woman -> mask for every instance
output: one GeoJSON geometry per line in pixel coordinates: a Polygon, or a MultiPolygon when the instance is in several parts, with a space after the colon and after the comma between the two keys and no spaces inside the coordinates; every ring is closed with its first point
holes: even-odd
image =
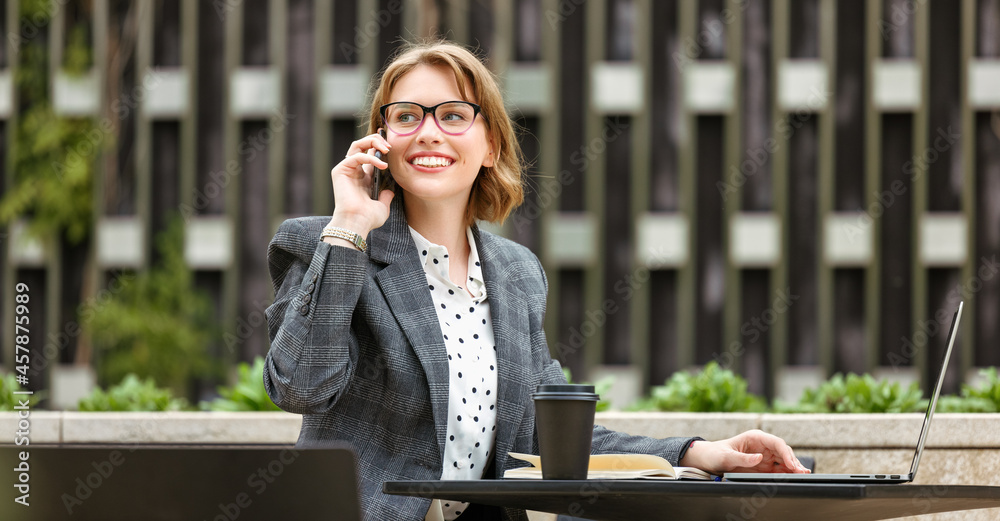
{"type": "MultiPolygon", "coordinates": [[[[537,258],[525,247],[478,229],[476,220],[501,221],[523,200],[520,149],[494,77],[473,54],[456,45],[440,42],[408,46],[383,72],[374,91],[367,136],[352,143],[345,157],[331,172],[335,204],[334,216],[293,219],[282,224],[270,245],[267,258],[277,298],[267,311],[271,344],[264,380],[270,398],[284,410],[304,415],[300,443],[330,440],[350,441],[359,456],[362,506],[370,519],[478,518],[489,513],[462,503],[381,494],[381,483],[388,480],[465,479],[495,478],[519,464],[507,452],[538,453],[531,394],[538,384],[565,382],[559,363],[550,358],[543,327],[548,282],[537,258]],[[373,168],[388,169],[395,184],[373,200],[369,195],[373,168]]],[[[746,469],[806,472],[788,446],[778,438],[754,430],[717,443],[694,438],[655,439],[633,436],[594,427],[593,453],[654,453],[676,464],[699,467],[715,473],[746,469]]],[[[524,512],[505,508],[503,518],[524,519],[524,512]]]]}

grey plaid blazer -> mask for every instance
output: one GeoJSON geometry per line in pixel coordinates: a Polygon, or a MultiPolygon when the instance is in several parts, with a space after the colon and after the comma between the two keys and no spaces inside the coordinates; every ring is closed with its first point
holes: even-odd
{"type": "MultiPolygon", "coordinates": [[[[382,494],[384,480],[437,480],[442,474],[449,397],[448,364],[441,330],[422,266],[403,213],[401,197],[395,197],[388,222],[368,235],[369,253],[331,245],[318,239],[329,218],[325,216],[290,219],[281,224],[268,249],[268,267],[277,297],[266,313],[271,343],[263,379],[270,398],[283,410],[304,415],[299,443],[334,440],[352,443],[358,455],[362,505],[367,519],[423,520],[431,500],[382,494]]],[[[538,454],[531,394],[538,384],[565,382],[559,363],[550,358],[543,327],[548,282],[539,261],[527,248],[476,228],[475,235],[489,300],[498,358],[497,424],[494,468],[497,474],[524,464],[507,456],[509,451],[538,454]]],[[[694,438],[657,439],[631,436],[595,426],[592,452],[657,453],[675,464],[694,438]]],[[[522,510],[505,509],[503,519],[527,519],[522,510]]]]}

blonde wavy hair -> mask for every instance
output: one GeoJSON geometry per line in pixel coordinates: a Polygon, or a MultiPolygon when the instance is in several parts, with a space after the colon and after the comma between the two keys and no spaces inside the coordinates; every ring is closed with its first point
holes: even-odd
{"type": "Polygon", "coordinates": [[[375,133],[383,124],[378,108],[388,103],[391,91],[401,77],[420,65],[443,66],[453,71],[462,99],[475,102],[481,106],[481,115],[487,128],[488,137],[493,141],[495,158],[493,167],[482,167],[473,185],[466,212],[466,224],[471,225],[478,219],[501,224],[524,199],[523,173],[525,164],[513,123],[506,112],[497,79],[476,55],[459,45],[444,41],[408,43],[402,47],[381,74],[373,82],[374,89],[370,96],[371,102],[368,118],[368,134],[375,133]]]}

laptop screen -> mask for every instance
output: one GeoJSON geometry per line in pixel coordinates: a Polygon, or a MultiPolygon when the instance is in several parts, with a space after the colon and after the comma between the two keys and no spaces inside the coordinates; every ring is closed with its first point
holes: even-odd
{"type": "Polygon", "coordinates": [[[915,477],[924,445],[929,432],[929,428],[936,404],[942,388],[949,363],[950,357],[956,338],[964,302],[960,302],[958,308],[954,314],[951,325],[947,341],[947,345],[939,371],[935,387],[927,408],[917,447],[911,466],[910,476],[915,477]]]}
{"type": "Polygon", "coordinates": [[[355,454],[347,447],[315,449],[284,446],[139,446],[133,445],[45,447],[33,445],[29,447],[0,446],[0,468],[17,469],[24,451],[28,452],[23,492],[8,486],[7,500],[0,504],[0,519],[7,521],[120,521],[151,520],[242,521],[291,519],[360,521],[361,513],[357,487],[355,454]],[[23,504],[13,499],[25,495],[23,504]]]}

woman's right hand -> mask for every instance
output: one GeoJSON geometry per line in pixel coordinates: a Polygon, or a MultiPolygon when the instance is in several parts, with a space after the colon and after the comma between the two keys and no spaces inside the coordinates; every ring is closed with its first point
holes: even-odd
{"type": "Polygon", "coordinates": [[[365,237],[370,231],[383,225],[388,218],[390,205],[394,193],[390,190],[383,190],[379,195],[378,200],[372,200],[369,194],[374,168],[386,169],[388,164],[374,156],[374,150],[378,149],[385,155],[389,153],[391,146],[386,139],[377,133],[365,136],[352,143],[344,159],[332,169],[331,174],[335,205],[330,225],[348,229],[365,237]]]}

